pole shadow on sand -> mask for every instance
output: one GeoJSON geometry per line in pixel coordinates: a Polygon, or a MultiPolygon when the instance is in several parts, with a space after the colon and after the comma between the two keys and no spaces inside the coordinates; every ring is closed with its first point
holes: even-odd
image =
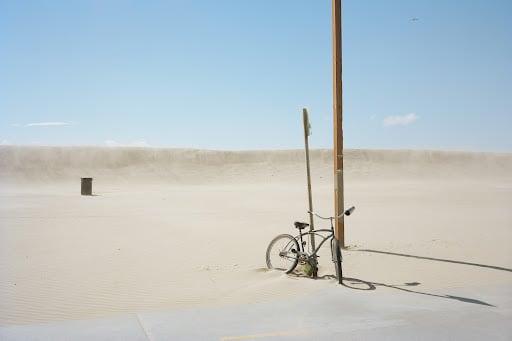
{"type": "Polygon", "coordinates": [[[458,264],[473,266],[492,269],[497,270],[503,271],[512,272],[512,269],[498,266],[488,265],[476,263],[446,259],[430,257],[420,256],[393,252],[377,250],[369,249],[352,249],[351,252],[364,252],[382,254],[397,256],[412,258],[428,260],[443,262],[458,264]]]}

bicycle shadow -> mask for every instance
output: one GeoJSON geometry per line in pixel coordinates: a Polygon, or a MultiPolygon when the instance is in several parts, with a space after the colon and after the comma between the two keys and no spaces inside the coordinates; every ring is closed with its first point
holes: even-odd
{"type": "MultiPolygon", "coordinates": [[[[414,294],[423,295],[459,301],[461,302],[482,305],[492,307],[496,307],[496,306],[481,300],[465,297],[450,295],[444,295],[431,293],[423,291],[409,289],[409,287],[414,287],[422,284],[419,282],[407,282],[403,284],[397,285],[368,281],[360,279],[348,277],[343,277],[342,285],[347,288],[355,290],[372,291],[376,290],[379,287],[389,288],[414,294]]],[[[318,276],[315,280],[337,280],[336,275],[325,274],[327,275],[318,276]]],[[[304,274],[294,272],[294,273],[290,275],[301,278],[312,278],[304,274]]]]}
{"type": "Polygon", "coordinates": [[[367,281],[359,279],[347,277],[343,277],[343,281],[342,285],[348,288],[356,290],[375,290],[379,286],[416,294],[448,299],[460,301],[460,302],[476,304],[493,307],[497,307],[496,306],[481,300],[465,297],[450,295],[445,295],[437,294],[416,290],[409,289],[405,287],[413,287],[422,284],[418,282],[411,282],[405,283],[401,285],[394,285],[376,282],[367,281]],[[366,288],[355,287],[346,284],[348,282],[353,285],[360,283],[364,285],[366,288]]]}

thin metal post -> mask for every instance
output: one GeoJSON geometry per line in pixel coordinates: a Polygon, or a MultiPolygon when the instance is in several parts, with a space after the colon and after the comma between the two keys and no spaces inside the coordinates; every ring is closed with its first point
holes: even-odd
{"type": "MultiPolygon", "coordinates": [[[[308,197],[308,201],[310,225],[310,231],[314,230],[314,218],[312,213],[313,211],[312,193],[311,184],[310,163],[309,150],[310,122],[309,124],[308,112],[306,108],[303,108],[303,119],[304,133],[305,147],[306,163],[307,177],[308,197]]],[[[314,234],[310,234],[310,244],[313,252],[316,248],[314,234]]]]}
{"type": "MultiPolygon", "coordinates": [[[[332,21],[333,53],[333,100],[334,132],[334,151],[333,149],[335,186],[334,192],[335,200],[335,216],[341,215],[344,210],[344,195],[343,172],[343,135],[342,120],[343,116],[342,97],[342,0],[332,0],[332,21]]],[[[345,247],[344,222],[343,217],[336,219],[335,226],[335,237],[340,247],[345,247]]]]}

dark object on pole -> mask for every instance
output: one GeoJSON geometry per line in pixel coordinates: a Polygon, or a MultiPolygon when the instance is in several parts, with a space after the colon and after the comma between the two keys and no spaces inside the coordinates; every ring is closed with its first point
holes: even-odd
{"type": "Polygon", "coordinates": [[[92,195],[92,182],[93,178],[81,178],[81,195],[92,195]]]}
{"type": "MultiPolygon", "coordinates": [[[[334,137],[334,167],[335,187],[334,191],[335,199],[335,217],[340,216],[344,211],[343,174],[343,135],[342,120],[343,116],[342,99],[342,7],[341,0],[332,0],[333,58],[333,95],[334,137]]],[[[335,229],[335,237],[339,244],[339,247],[345,247],[344,224],[344,218],[336,218],[335,229]]]]}
{"type": "MultiPolygon", "coordinates": [[[[311,134],[310,128],[311,128],[309,121],[308,112],[306,108],[303,108],[303,124],[304,128],[305,150],[306,162],[307,178],[308,200],[308,207],[310,222],[309,227],[312,232],[314,229],[313,206],[312,199],[311,179],[310,168],[309,145],[309,137],[311,134]]],[[[315,264],[311,264],[313,267],[313,272],[312,274],[315,279],[317,276],[317,269],[316,254],[313,259],[315,264]]],[[[315,239],[314,234],[310,234],[310,240],[311,250],[316,250],[315,239]]]]}

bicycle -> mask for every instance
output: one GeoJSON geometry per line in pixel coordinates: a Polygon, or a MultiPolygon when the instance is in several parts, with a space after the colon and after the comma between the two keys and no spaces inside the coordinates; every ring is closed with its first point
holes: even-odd
{"type": "MultiPolygon", "coordinates": [[[[327,240],[331,239],[331,251],[332,259],[335,264],[336,275],[340,284],[342,284],[342,269],[341,265],[342,257],[339,245],[334,237],[334,227],[333,222],[337,217],[324,217],[314,212],[308,211],[310,213],[321,219],[330,221],[330,229],[311,230],[306,232],[301,231],[310,225],[304,222],[294,222],[294,226],[299,230],[299,235],[295,236],[288,234],[283,234],[279,235],[272,240],[269,245],[266,252],[266,261],[268,269],[274,269],[283,271],[288,274],[292,272],[297,267],[298,263],[310,265],[312,270],[312,276],[316,278],[318,269],[317,254],[320,249],[327,240]],[[303,240],[303,236],[310,236],[313,235],[319,236],[322,240],[311,254],[305,251],[306,241],[303,240]]],[[[344,211],[338,218],[351,215],[354,211],[356,207],[352,207],[344,211]]]]}

